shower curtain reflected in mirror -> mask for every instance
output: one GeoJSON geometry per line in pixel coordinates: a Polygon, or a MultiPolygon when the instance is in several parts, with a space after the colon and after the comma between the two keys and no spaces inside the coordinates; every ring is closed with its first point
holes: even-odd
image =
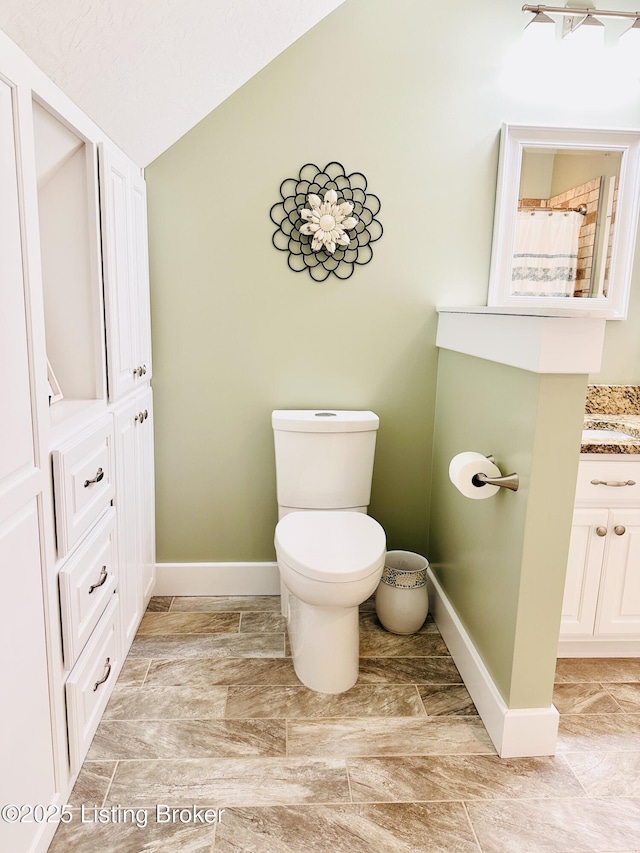
{"type": "Polygon", "coordinates": [[[512,294],[526,296],[572,297],[574,293],[577,269],[579,233],[584,217],[576,211],[518,211],[516,221],[512,282],[512,294]]]}

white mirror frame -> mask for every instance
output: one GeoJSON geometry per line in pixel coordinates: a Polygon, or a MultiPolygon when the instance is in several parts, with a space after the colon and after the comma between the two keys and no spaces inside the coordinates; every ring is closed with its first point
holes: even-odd
{"type": "Polygon", "coordinates": [[[583,317],[586,312],[611,319],[624,319],[627,314],[630,284],[640,208],[640,131],[545,127],[502,124],[488,300],[488,305],[513,309],[514,314],[522,307],[524,313],[531,313],[531,309],[561,309],[562,315],[573,314],[583,317]],[[513,252],[523,153],[525,149],[537,147],[608,151],[622,154],[608,293],[606,297],[577,298],[569,300],[565,297],[515,296],[511,294],[513,252]]]}

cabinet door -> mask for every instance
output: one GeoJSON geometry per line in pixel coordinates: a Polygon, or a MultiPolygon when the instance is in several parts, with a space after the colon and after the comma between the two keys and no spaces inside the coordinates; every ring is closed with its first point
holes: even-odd
{"type": "Polygon", "coordinates": [[[116,410],[116,502],[118,518],[118,546],[124,651],[128,648],[134,637],[144,609],[151,595],[155,581],[155,502],[154,479],[153,406],[152,389],[148,386],[141,392],[132,396],[116,410]]]}
{"type": "Polygon", "coordinates": [[[127,651],[133,639],[142,615],[142,587],[140,570],[139,541],[139,491],[137,433],[139,405],[134,395],[115,412],[116,436],[116,492],[115,501],[117,516],[120,604],[123,647],[123,654],[127,651]]]}
{"type": "Polygon", "coordinates": [[[136,342],[136,358],[138,375],[150,380],[152,372],[149,276],[146,182],[139,174],[133,173],[131,178],[133,271],[135,286],[136,308],[135,324],[136,342]]]}
{"type": "Polygon", "coordinates": [[[606,544],[609,537],[607,509],[576,509],[573,518],[563,604],[560,637],[589,636],[593,634],[598,601],[600,581],[606,544]],[[598,530],[604,531],[605,535],[598,535],[598,530]]]}
{"type": "Polygon", "coordinates": [[[131,245],[132,217],[130,197],[130,166],[128,158],[115,149],[104,145],[99,145],[102,241],[107,339],[108,386],[110,400],[119,398],[134,388],[137,364],[135,321],[136,311],[136,297],[132,283],[132,254],[131,245]]]}
{"type": "Polygon", "coordinates": [[[631,635],[638,639],[640,635],[640,509],[621,509],[611,511],[608,536],[609,540],[607,556],[605,561],[596,631],[598,635],[631,635]]]}
{"type": "Polygon", "coordinates": [[[139,409],[137,427],[138,450],[137,457],[139,485],[139,518],[140,564],[143,604],[145,608],[151,596],[155,582],[156,569],[155,558],[155,494],[153,416],[153,392],[149,386],[145,391],[138,395],[139,409]]]}
{"type": "MultiPolygon", "coordinates": [[[[0,804],[49,804],[54,799],[55,789],[41,556],[43,488],[48,487],[46,461],[39,460],[31,396],[31,352],[27,327],[30,305],[25,293],[16,158],[14,145],[13,96],[11,87],[0,79],[0,403],[2,414],[2,434],[0,442],[0,580],[4,604],[0,627],[0,680],[3,700],[0,706],[0,804]]],[[[42,825],[0,822],[0,849],[19,852],[31,849],[42,825]]]]}
{"type": "Polygon", "coordinates": [[[117,149],[101,144],[99,148],[100,160],[101,214],[107,338],[108,389],[111,402],[118,399],[135,389],[137,380],[151,376],[151,357],[146,200],[146,185],[135,164],[117,149]]]}

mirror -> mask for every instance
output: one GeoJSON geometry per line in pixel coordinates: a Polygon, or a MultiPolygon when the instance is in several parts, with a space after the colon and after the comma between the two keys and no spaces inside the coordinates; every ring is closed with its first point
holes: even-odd
{"type": "Polygon", "coordinates": [[[522,310],[560,308],[563,314],[591,312],[613,319],[626,317],[640,202],[640,131],[570,129],[502,125],[488,305],[522,310]]]}

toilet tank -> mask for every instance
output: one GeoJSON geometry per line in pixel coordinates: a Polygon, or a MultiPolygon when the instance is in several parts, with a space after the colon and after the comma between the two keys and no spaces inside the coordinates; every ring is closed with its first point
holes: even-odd
{"type": "Polygon", "coordinates": [[[378,415],[369,411],[319,410],[280,410],[272,412],[276,465],[277,498],[280,509],[358,509],[366,511],[370,498],[376,438],[379,422],[378,415]]]}

